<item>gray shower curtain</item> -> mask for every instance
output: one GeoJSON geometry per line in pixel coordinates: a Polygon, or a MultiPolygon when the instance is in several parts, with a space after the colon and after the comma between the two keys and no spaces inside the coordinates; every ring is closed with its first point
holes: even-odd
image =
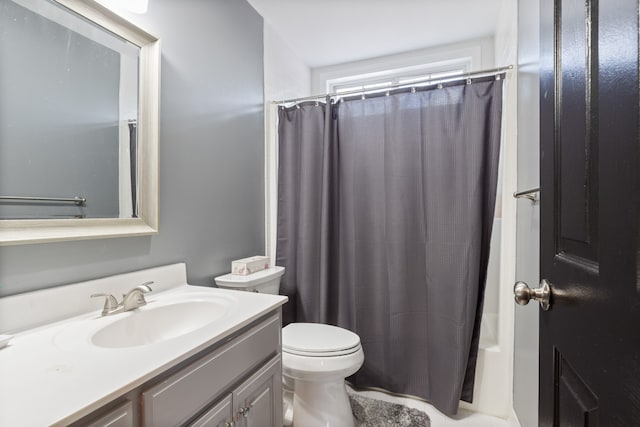
{"type": "Polygon", "coordinates": [[[366,99],[347,99],[337,104],[310,103],[279,110],[279,175],[277,264],[286,267],[281,289],[291,300],[285,307],[285,321],[323,322],[345,327],[359,334],[365,354],[365,365],[350,380],[357,386],[373,386],[422,397],[447,414],[456,414],[460,399],[471,401],[497,183],[502,103],[502,80],[491,77],[437,88],[427,88],[414,92],[402,90],[366,99]]]}

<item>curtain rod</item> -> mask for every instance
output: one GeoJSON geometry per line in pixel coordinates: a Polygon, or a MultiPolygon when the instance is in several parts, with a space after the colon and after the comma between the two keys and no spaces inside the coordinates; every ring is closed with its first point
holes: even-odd
{"type": "Polygon", "coordinates": [[[339,93],[335,92],[333,93],[321,94],[278,101],[273,101],[270,103],[281,105],[281,104],[298,103],[304,101],[310,101],[328,97],[341,97],[349,95],[363,94],[384,92],[390,90],[405,88],[409,88],[430,83],[446,83],[480,77],[485,77],[502,73],[514,69],[512,64],[507,66],[467,73],[459,76],[447,78],[427,78],[409,83],[395,84],[382,88],[352,90],[339,93]]]}

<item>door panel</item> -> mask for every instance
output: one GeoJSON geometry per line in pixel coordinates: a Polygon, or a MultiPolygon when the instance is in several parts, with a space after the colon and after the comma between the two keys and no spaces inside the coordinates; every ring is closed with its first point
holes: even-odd
{"type": "Polygon", "coordinates": [[[541,0],[541,59],[540,68],[541,228],[540,276],[552,283],[551,310],[540,312],[540,376],[539,421],[541,426],[640,426],[640,335],[636,332],[640,321],[640,300],[637,293],[638,207],[639,182],[638,103],[638,1],[624,0],[607,1],[589,0],[541,0]]]}
{"type": "Polygon", "coordinates": [[[598,405],[598,399],[570,365],[556,349],[555,356],[554,370],[555,384],[554,394],[557,396],[557,404],[561,409],[558,413],[557,421],[559,426],[585,425],[592,427],[597,427],[598,405]]]}
{"type": "Polygon", "coordinates": [[[597,169],[597,151],[596,122],[592,118],[597,116],[597,70],[596,49],[594,43],[597,39],[597,21],[592,18],[597,15],[596,0],[562,0],[555,3],[555,53],[556,83],[555,116],[556,168],[558,191],[554,200],[558,207],[557,253],[562,253],[566,257],[581,258],[583,262],[597,263],[597,180],[590,179],[597,169]]]}

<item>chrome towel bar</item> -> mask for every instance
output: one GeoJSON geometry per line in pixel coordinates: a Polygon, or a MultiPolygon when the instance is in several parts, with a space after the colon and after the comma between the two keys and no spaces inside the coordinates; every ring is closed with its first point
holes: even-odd
{"type": "Polygon", "coordinates": [[[532,189],[513,193],[513,197],[518,198],[524,198],[528,199],[532,202],[534,203],[540,200],[539,199],[540,188],[538,187],[532,189]]]}
{"type": "Polygon", "coordinates": [[[0,200],[27,201],[57,202],[71,202],[78,206],[84,206],[86,202],[86,198],[82,197],[76,196],[72,198],[63,198],[41,197],[15,196],[0,196],[0,200]]]}

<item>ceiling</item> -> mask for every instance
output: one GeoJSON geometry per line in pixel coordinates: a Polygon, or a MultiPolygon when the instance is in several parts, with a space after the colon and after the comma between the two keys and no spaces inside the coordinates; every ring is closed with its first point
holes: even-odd
{"type": "Polygon", "coordinates": [[[306,64],[312,68],[359,60],[462,41],[494,34],[501,0],[248,0],[269,25],[283,38],[306,64]]]}

